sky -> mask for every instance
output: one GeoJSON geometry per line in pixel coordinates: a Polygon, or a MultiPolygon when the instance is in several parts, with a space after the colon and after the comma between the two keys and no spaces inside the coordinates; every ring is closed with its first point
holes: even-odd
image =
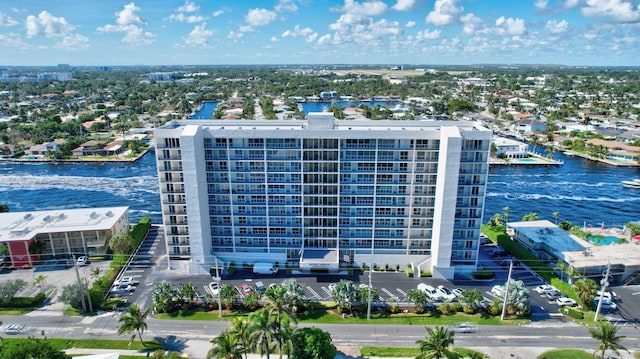
{"type": "Polygon", "coordinates": [[[640,0],[262,0],[128,0],[0,0],[0,66],[22,66],[68,64],[74,66],[152,65],[329,64],[469,65],[474,64],[550,64],[578,66],[640,66],[640,0]]]}

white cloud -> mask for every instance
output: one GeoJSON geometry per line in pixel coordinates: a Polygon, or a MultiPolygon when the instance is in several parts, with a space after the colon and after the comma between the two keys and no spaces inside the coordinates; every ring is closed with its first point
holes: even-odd
{"type": "Polygon", "coordinates": [[[27,32],[27,37],[31,38],[35,36],[42,35],[49,37],[63,37],[71,33],[75,27],[67,22],[63,17],[56,17],[46,11],[42,11],[37,17],[33,15],[29,15],[26,20],[25,24],[27,32]]]}
{"type": "Polygon", "coordinates": [[[331,37],[331,35],[329,34],[325,34],[318,39],[317,43],[320,45],[322,45],[330,43],[331,37]]]}
{"type": "Polygon", "coordinates": [[[272,36],[270,40],[272,42],[279,42],[279,38],[275,36],[272,36]]]}
{"type": "Polygon", "coordinates": [[[472,13],[461,16],[460,20],[463,24],[463,33],[466,35],[471,35],[475,33],[479,28],[484,27],[484,21],[472,13]]]}
{"type": "Polygon", "coordinates": [[[418,24],[414,21],[408,21],[405,25],[406,28],[412,28],[416,26],[418,24]]]}
{"type": "Polygon", "coordinates": [[[575,7],[579,5],[580,1],[581,0],[566,0],[563,6],[566,9],[570,9],[575,7]]]}
{"type": "Polygon", "coordinates": [[[193,23],[205,21],[208,17],[191,13],[196,13],[199,11],[200,7],[194,3],[187,0],[184,5],[181,6],[176,9],[176,13],[170,15],[167,19],[170,21],[189,23],[193,23]]]}
{"type": "Polygon", "coordinates": [[[374,0],[366,1],[362,3],[352,0],[345,0],[344,5],[340,7],[337,7],[331,10],[345,13],[346,14],[351,14],[361,16],[378,16],[384,14],[388,9],[387,5],[383,2],[379,0],[374,0]]]}
{"type": "Polygon", "coordinates": [[[232,11],[228,8],[224,7],[220,9],[213,12],[212,15],[213,17],[217,17],[223,14],[232,11]]]}
{"type": "Polygon", "coordinates": [[[635,9],[632,3],[621,0],[586,0],[586,5],[581,9],[582,15],[589,17],[607,17],[616,22],[624,23],[635,22],[640,22],[640,4],[635,9]]]}
{"type": "Polygon", "coordinates": [[[427,30],[424,30],[417,33],[416,38],[418,40],[432,40],[440,38],[441,34],[441,30],[435,30],[431,31],[427,30]]]}
{"type": "Polygon", "coordinates": [[[202,24],[195,26],[193,30],[183,38],[185,45],[193,47],[207,47],[209,38],[213,37],[213,31],[211,30],[205,29],[207,23],[202,23],[202,24]]]}
{"type": "Polygon", "coordinates": [[[569,23],[565,20],[559,21],[559,22],[555,20],[551,20],[546,22],[545,28],[547,32],[554,34],[559,34],[567,32],[569,29],[569,23]]]}
{"type": "Polygon", "coordinates": [[[236,41],[240,39],[244,36],[244,33],[242,32],[238,32],[230,31],[227,37],[232,40],[236,41]]]}
{"type": "Polygon", "coordinates": [[[282,12],[295,12],[299,9],[298,8],[294,0],[279,0],[277,4],[276,4],[274,8],[277,12],[281,13],[282,12]]]}
{"type": "Polygon", "coordinates": [[[526,27],[523,19],[515,18],[505,18],[502,16],[495,21],[496,29],[496,33],[500,35],[522,35],[526,33],[526,27]]]}
{"type": "Polygon", "coordinates": [[[415,5],[416,5],[417,0],[397,0],[396,4],[392,6],[393,9],[399,11],[409,11],[413,10],[415,5]]]}
{"type": "Polygon", "coordinates": [[[77,34],[72,34],[67,36],[66,36],[58,43],[54,45],[54,49],[55,48],[59,50],[72,51],[85,50],[89,48],[90,41],[87,37],[77,34]]]}
{"type": "Polygon", "coordinates": [[[538,10],[544,10],[546,9],[548,4],[548,0],[536,0],[534,4],[534,7],[538,10]]]}
{"type": "Polygon", "coordinates": [[[146,26],[146,21],[145,21],[135,13],[141,9],[132,2],[124,6],[123,10],[115,13],[116,17],[116,24],[109,24],[95,29],[100,33],[124,33],[123,42],[130,44],[134,46],[141,45],[147,45],[156,41],[157,35],[150,32],[143,31],[142,26],[146,26]]]}
{"type": "Polygon", "coordinates": [[[0,27],[4,26],[5,27],[9,27],[17,25],[18,23],[17,21],[7,15],[0,13],[0,27]]]}
{"type": "Polygon", "coordinates": [[[375,22],[371,17],[361,16],[347,13],[342,15],[335,23],[329,24],[329,29],[336,31],[333,35],[333,43],[346,43],[350,42],[375,46],[382,45],[382,38],[388,36],[395,36],[403,34],[402,26],[396,21],[391,22],[384,19],[375,22]]]}
{"type": "Polygon", "coordinates": [[[299,25],[295,25],[294,29],[292,30],[286,30],[282,35],[282,37],[290,37],[294,38],[299,37],[305,37],[314,32],[311,28],[307,27],[303,29],[299,25]]]}
{"type": "Polygon", "coordinates": [[[10,33],[8,34],[0,34],[0,46],[8,47],[17,48],[21,50],[27,50],[33,47],[27,43],[23,41],[20,35],[16,33],[10,33]]]}
{"type": "Polygon", "coordinates": [[[200,7],[194,3],[187,0],[186,0],[184,4],[176,9],[177,12],[184,12],[188,13],[191,12],[195,12],[199,11],[200,7]]]}
{"type": "Polygon", "coordinates": [[[459,0],[436,0],[434,4],[434,8],[427,16],[425,20],[427,23],[431,23],[438,26],[448,25],[457,21],[464,8],[460,6],[456,6],[456,2],[459,0]]]}
{"type": "Polygon", "coordinates": [[[194,23],[203,21],[208,19],[207,17],[198,15],[186,15],[183,13],[180,13],[176,14],[172,14],[167,18],[171,21],[190,23],[194,23]]]}
{"type": "Polygon", "coordinates": [[[275,20],[277,16],[277,13],[273,11],[261,8],[257,8],[253,9],[250,9],[245,17],[245,21],[251,26],[255,27],[260,26],[264,26],[269,24],[275,20]]]}
{"type": "Polygon", "coordinates": [[[145,21],[135,13],[141,9],[135,5],[136,4],[132,2],[124,6],[123,10],[116,13],[117,18],[116,21],[117,25],[126,26],[131,25],[142,26],[146,25],[146,21],[145,21]]]}

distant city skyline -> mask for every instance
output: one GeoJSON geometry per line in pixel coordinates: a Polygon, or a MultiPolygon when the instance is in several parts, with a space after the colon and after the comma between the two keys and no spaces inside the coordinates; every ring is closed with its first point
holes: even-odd
{"type": "Polygon", "coordinates": [[[114,65],[323,64],[435,64],[465,65],[482,63],[505,64],[555,64],[579,66],[636,66],[640,55],[640,0],[376,0],[362,1],[348,0],[202,1],[138,0],[130,1],[4,0],[0,5],[0,66],[34,66],[64,63],[74,66],[114,65]]]}

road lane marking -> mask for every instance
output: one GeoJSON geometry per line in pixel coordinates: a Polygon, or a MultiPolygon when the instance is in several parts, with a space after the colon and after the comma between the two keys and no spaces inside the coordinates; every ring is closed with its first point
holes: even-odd
{"type": "Polygon", "coordinates": [[[397,296],[392,293],[385,288],[380,289],[392,298],[396,300],[397,301],[399,300],[397,296]]]}

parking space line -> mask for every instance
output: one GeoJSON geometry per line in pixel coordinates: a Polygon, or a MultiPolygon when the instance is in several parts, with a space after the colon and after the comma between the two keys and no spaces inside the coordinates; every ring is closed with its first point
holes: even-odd
{"type": "Polygon", "coordinates": [[[317,298],[319,300],[323,299],[322,298],[312,287],[307,286],[307,291],[308,289],[310,293],[311,292],[313,296],[317,298]]]}
{"type": "Polygon", "coordinates": [[[399,288],[396,288],[397,291],[400,292],[403,297],[406,298],[406,294],[407,296],[406,292],[399,288]]]}
{"type": "Polygon", "coordinates": [[[328,288],[323,286],[324,287],[321,287],[327,294],[330,298],[331,296],[331,292],[328,288]]]}
{"type": "Polygon", "coordinates": [[[385,288],[381,288],[381,291],[385,292],[388,295],[392,298],[396,300],[397,301],[400,299],[395,295],[389,291],[385,288]]]}

